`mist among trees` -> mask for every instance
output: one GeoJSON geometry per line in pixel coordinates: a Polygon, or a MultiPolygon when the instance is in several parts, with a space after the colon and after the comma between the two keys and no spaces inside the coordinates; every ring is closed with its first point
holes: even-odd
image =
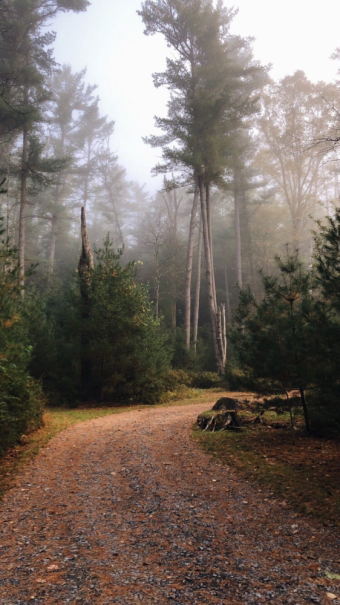
{"type": "Polygon", "coordinates": [[[0,11],[0,214],[1,218],[0,281],[0,418],[7,430],[0,438],[0,450],[11,446],[21,434],[40,424],[42,401],[75,405],[80,401],[156,403],[181,384],[201,386],[227,381],[227,385],[273,393],[299,392],[307,430],[313,432],[326,416],[332,424],[339,418],[340,232],[338,159],[340,91],[338,82],[311,82],[301,70],[274,82],[268,67],[259,63],[253,53],[251,40],[230,33],[235,11],[211,0],[144,0],[138,13],[146,36],[162,35],[169,51],[162,72],[153,74],[154,85],[170,91],[166,114],[155,117],[158,133],[145,138],[145,144],[162,151],[153,173],[162,175],[163,185],[154,196],[142,182],[130,181],[115,149],[115,116],[102,115],[96,82],[88,82],[86,68],[76,73],[70,64],[57,65],[53,52],[53,20],[59,12],[81,13],[90,5],[86,0],[2,0],[0,11]]]}

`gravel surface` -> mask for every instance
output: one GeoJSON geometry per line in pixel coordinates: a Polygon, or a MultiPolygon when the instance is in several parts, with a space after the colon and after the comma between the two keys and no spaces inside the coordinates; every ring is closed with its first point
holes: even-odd
{"type": "Polygon", "coordinates": [[[206,404],[150,409],[120,414],[82,423],[56,436],[21,476],[0,507],[0,603],[8,605],[36,604],[128,604],[132,603],[155,604],[261,604],[340,603],[340,581],[327,579],[325,572],[339,573],[340,561],[339,534],[330,528],[319,526],[298,515],[268,493],[241,478],[231,469],[220,465],[202,452],[190,439],[191,426],[198,415],[210,406],[206,404]]]}

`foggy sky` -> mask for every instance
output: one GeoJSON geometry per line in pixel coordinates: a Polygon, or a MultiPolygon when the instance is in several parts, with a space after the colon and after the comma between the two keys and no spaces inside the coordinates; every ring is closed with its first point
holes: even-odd
{"type": "MultiPolygon", "coordinates": [[[[151,178],[150,171],[161,155],[143,143],[142,138],[154,132],[153,115],[166,115],[167,91],[153,88],[151,73],[164,70],[166,56],[170,51],[161,37],[147,37],[143,35],[143,25],[136,12],[140,8],[141,0],[92,0],[92,5],[85,14],[61,14],[53,24],[53,29],[58,33],[54,51],[59,63],[69,63],[76,72],[88,66],[87,82],[98,84],[98,94],[101,99],[100,109],[117,123],[112,141],[112,149],[118,153],[120,162],[127,170],[128,178],[145,184],[152,193],[160,186],[161,178],[151,178]]],[[[255,58],[266,64],[273,64],[271,74],[276,80],[301,68],[314,83],[319,80],[332,81],[336,76],[339,65],[329,57],[340,44],[340,2],[336,0],[259,0],[240,0],[233,5],[240,8],[232,27],[232,33],[255,37],[254,48],[255,58]]]]}

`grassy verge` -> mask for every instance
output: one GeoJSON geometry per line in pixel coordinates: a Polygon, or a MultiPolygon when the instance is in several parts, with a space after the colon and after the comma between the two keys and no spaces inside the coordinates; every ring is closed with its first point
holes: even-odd
{"type": "Polygon", "coordinates": [[[294,507],[298,512],[315,517],[327,524],[340,526],[340,445],[339,441],[306,437],[302,432],[296,434],[296,446],[292,445],[289,430],[277,430],[266,427],[255,427],[236,432],[227,432],[207,433],[195,430],[193,434],[195,440],[209,453],[224,463],[233,467],[242,475],[268,488],[281,499],[283,506],[288,504],[294,507]]]}
{"type": "Polygon", "coordinates": [[[0,501],[6,491],[13,486],[17,475],[26,464],[30,462],[47,443],[56,435],[62,431],[76,424],[89,420],[106,416],[148,407],[166,407],[180,405],[185,405],[208,402],[215,400],[222,392],[217,389],[212,389],[208,391],[204,391],[197,389],[186,389],[185,396],[180,399],[154,406],[145,406],[137,405],[133,406],[109,407],[87,407],[74,409],[56,408],[49,408],[44,415],[44,424],[42,428],[28,436],[23,437],[20,443],[0,459],[0,501]]]}

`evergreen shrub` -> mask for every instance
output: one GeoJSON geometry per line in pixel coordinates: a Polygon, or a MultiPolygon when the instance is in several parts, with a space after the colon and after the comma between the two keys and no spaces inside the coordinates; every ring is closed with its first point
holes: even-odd
{"type": "Polygon", "coordinates": [[[217,386],[220,382],[218,374],[213,372],[206,372],[197,372],[193,374],[191,385],[193,388],[206,389],[211,389],[217,386]]]}
{"type": "Polygon", "coordinates": [[[28,374],[15,364],[7,360],[0,359],[0,383],[1,387],[0,402],[0,455],[8,449],[18,443],[23,435],[27,434],[40,427],[42,423],[43,403],[43,398],[40,386],[37,382],[30,378],[28,374]]]}
{"type": "MultiPolygon", "coordinates": [[[[7,241],[2,239],[0,249],[0,389],[0,454],[15,445],[20,439],[22,435],[31,431],[40,426],[42,422],[43,400],[40,385],[29,375],[28,371],[32,350],[28,334],[28,318],[25,314],[25,302],[22,297],[22,293],[17,284],[17,277],[16,270],[10,269],[16,256],[16,251],[8,247],[7,241]]],[[[4,231],[0,229],[0,233],[4,231]]]]}

